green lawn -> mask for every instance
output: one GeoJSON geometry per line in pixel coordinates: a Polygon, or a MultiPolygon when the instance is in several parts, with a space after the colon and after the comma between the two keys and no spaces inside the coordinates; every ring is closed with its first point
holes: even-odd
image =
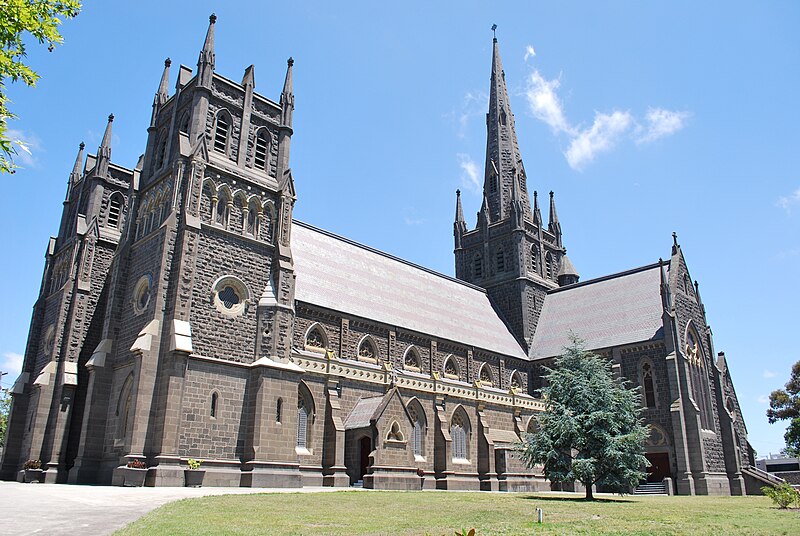
{"type": "Polygon", "coordinates": [[[234,495],[182,500],[157,509],[117,533],[121,535],[146,534],[180,535],[215,534],[234,535],[238,534],[387,535],[452,535],[455,530],[474,527],[479,535],[555,534],[624,534],[781,535],[800,534],[800,510],[777,510],[766,497],[630,497],[604,496],[593,502],[586,502],[573,495],[492,493],[343,491],[331,493],[234,495]],[[535,524],[537,507],[544,509],[544,524],[535,524]]]}

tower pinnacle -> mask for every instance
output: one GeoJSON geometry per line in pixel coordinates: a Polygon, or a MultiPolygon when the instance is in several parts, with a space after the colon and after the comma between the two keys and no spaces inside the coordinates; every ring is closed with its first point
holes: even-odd
{"type": "Polygon", "coordinates": [[[115,116],[111,113],[108,117],[108,121],[102,141],[98,149],[94,175],[100,177],[106,177],[108,173],[108,167],[110,163],[111,157],[112,124],[115,116]]]}
{"type": "Polygon", "coordinates": [[[200,53],[198,61],[198,85],[202,87],[211,88],[211,81],[215,67],[214,36],[214,27],[217,19],[216,15],[212,13],[209,19],[209,25],[203,47],[200,53]]]}
{"type": "Polygon", "coordinates": [[[283,90],[281,94],[281,102],[283,117],[282,117],[284,125],[291,126],[292,122],[292,117],[294,106],[293,83],[293,67],[294,61],[291,56],[287,61],[287,71],[283,90]]]}

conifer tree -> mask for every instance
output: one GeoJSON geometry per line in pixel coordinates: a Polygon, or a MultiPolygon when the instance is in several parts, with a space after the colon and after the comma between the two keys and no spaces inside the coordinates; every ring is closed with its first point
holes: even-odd
{"type": "Polygon", "coordinates": [[[552,368],[545,368],[546,387],[540,389],[546,409],[538,418],[538,428],[535,433],[526,435],[520,448],[523,460],[531,467],[538,464],[543,464],[545,477],[554,482],[580,482],[586,487],[586,500],[593,500],[592,486],[597,485],[615,493],[627,493],[647,475],[642,469],[648,465],[644,452],[644,444],[649,428],[642,423],[640,397],[637,389],[628,388],[624,380],[614,378],[609,362],[586,350],[584,341],[574,337],[564,354],[555,360],[552,368]]]}
{"type": "Polygon", "coordinates": [[[772,424],[780,420],[789,420],[789,425],[784,436],[787,446],[786,450],[789,455],[800,456],[800,360],[793,365],[789,381],[785,385],[785,389],[779,389],[772,392],[769,397],[771,407],[767,411],[768,420],[772,424]]]}

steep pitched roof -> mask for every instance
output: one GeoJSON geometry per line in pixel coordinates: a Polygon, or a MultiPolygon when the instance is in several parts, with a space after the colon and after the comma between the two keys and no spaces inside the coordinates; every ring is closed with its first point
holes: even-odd
{"type": "Polygon", "coordinates": [[[291,245],[297,278],[295,296],[296,300],[356,316],[509,356],[527,359],[525,353],[493,308],[484,290],[294,220],[291,245]]]}
{"type": "Polygon", "coordinates": [[[529,354],[532,360],[560,355],[563,348],[569,344],[569,331],[585,340],[589,349],[598,349],[661,338],[663,334],[659,265],[655,264],[554,290],[547,295],[529,354]]]}

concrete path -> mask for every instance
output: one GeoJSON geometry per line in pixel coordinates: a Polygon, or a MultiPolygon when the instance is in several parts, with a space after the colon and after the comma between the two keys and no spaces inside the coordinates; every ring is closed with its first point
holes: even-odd
{"type": "Polygon", "coordinates": [[[342,488],[269,489],[261,488],[134,488],[56,484],[26,484],[0,481],[0,535],[72,535],[76,534],[93,535],[105,535],[110,534],[161,505],[184,498],[214,495],[236,494],[338,491],[342,488]]]}

